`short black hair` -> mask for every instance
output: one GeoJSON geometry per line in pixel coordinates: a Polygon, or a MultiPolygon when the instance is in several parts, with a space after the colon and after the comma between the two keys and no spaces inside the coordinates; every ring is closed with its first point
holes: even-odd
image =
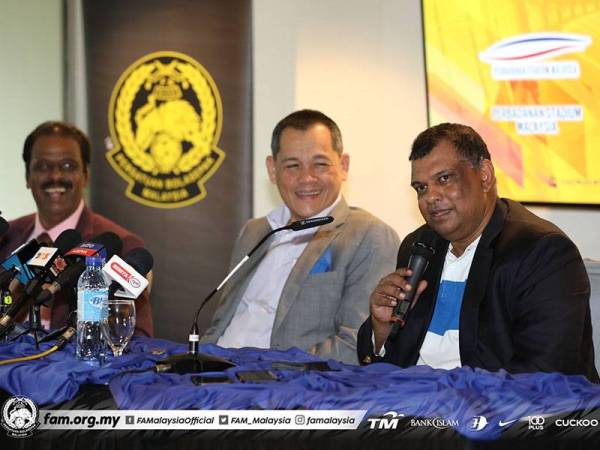
{"type": "Polygon", "coordinates": [[[80,150],[82,159],[86,169],[90,162],[91,143],[87,135],[75,126],[71,124],[61,121],[46,121],[35,128],[27,137],[24,143],[22,157],[25,163],[26,169],[26,174],[29,175],[29,167],[32,155],[32,148],[39,137],[44,136],[50,136],[55,135],[73,139],[78,143],[80,150]]]}
{"type": "Polygon", "coordinates": [[[272,133],[271,146],[272,156],[276,157],[280,150],[280,143],[281,135],[286,128],[292,128],[298,130],[305,131],[317,124],[321,124],[327,127],[330,132],[332,140],[332,146],[335,152],[341,155],[343,151],[343,146],[341,133],[339,128],[335,122],[329,117],[317,110],[303,109],[292,113],[281,120],[275,127],[272,133]]]}
{"type": "Polygon", "coordinates": [[[453,145],[461,157],[468,161],[475,168],[480,167],[481,161],[484,159],[492,160],[486,144],[478,133],[472,128],[465,125],[454,123],[443,123],[438,125],[431,127],[420,133],[414,141],[412,145],[409,161],[418,160],[428,155],[434,147],[445,141],[453,145]]]}

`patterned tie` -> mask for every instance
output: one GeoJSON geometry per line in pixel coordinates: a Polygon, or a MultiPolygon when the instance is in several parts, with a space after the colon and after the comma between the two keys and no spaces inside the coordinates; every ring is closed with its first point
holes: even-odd
{"type": "MultiPolygon", "coordinates": [[[[45,328],[49,329],[51,321],[51,308],[44,305],[42,305],[40,309],[40,316],[42,324],[45,328]]],[[[36,239],[41,246],[52,246],[53,242],[50,236],[45,232],[41,233],[36,239]]]]}

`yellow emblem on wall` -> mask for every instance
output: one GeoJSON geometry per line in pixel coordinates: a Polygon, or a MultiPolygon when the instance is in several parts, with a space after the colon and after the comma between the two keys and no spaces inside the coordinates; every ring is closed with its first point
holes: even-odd
{"type": "Polygon", "coordinates": [[[161,208],[173,208],[187,206],[206,197],[204,183],[217,171],[226,154],[216,146],[220,135],[222,123],[222,105],[218,90],[211,76],[201,64],[185,54],[169,51],[160,51],[142,57],[129,66],[121,76],[112,92],[109,110],[109,124],[113,147],[106,155],[110,164],[129,184],[126,191],[128,197],[144,205],[161,208]]]}

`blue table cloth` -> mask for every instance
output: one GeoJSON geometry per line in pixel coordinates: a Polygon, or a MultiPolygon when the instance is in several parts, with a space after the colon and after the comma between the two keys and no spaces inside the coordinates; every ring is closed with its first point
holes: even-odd
{"type": "MultiPolygon", "coordinates": [[[[158,374],[151,371],[156,362],[170,355],[185,352],[186,346],[163,340],[135,337],[125,355],[119,358],[109,357],[103,367],[95,368],[75,359],[73,344],[40,360],[0,366],[0,387],[14,395],[25,395],[41,406],[56,404],[74,398],[82,384],[108,384],[118,407],[123,409],[310,409],[367,410],[367,417],[381,415],[391,411],[408,416],[428,418],[443,418],[457,423],[456,430],[466,436],[477,439],[495,439],[505,429],[499,424],[531,415],[551,415],[600,407],[600,387],[588,382],[583,376],[567,376],[556,373],[543,373],[511,375],[503,371],[495,373],[464,367],[451,370],[442,370],[421,366],[404,369],[388,364],[374,364],[363,367],[342,364],[332,360],[328,361],[331,371],[306,371],[284,368],[272,363],[282,361],[313,362],[319,359],[298,349],[279,351],[247,348],[239,349],[224,349],[214,345],[201,345],[201,352],[224,357],[237,364],[223,373],[206,374],[226,376],[231,383],[195,385],[192,381],[193,374],[158,374]],[[278,376],[278,381],[255,383],[242,383],[235,375],[237,371],[270,370],[278,376]],[[485,416],[490,425],[479,431],[473,429],[470,418],[485,416]]],[[[37,353],[31,340],[26,337],[17,343],[0,345],[0,360],[37,353]]],[[[43,344],[42,350],[49,348],[51,344],[43,344]]]]}

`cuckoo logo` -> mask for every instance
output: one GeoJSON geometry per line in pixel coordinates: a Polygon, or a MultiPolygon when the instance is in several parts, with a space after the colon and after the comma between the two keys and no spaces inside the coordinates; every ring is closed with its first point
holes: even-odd
{"type": "Polygon", "coordinates": [[[144,205],[159,208],[173,208],[187,206],[203,199],[206,195],[204,184],[219,168],[225,156],[224,152],[217,147],[222,125],[222,107],[219,92],[211,76],[201,64],[185,54],[167,51],[161,51],[144,56],[128,67],[117,82],[112,94],[109,111],[109,122],[111,137],[107,142],[108,151],[107,158],[111,165],[129,184],[126,191],[128,197],[144,205]]]}

